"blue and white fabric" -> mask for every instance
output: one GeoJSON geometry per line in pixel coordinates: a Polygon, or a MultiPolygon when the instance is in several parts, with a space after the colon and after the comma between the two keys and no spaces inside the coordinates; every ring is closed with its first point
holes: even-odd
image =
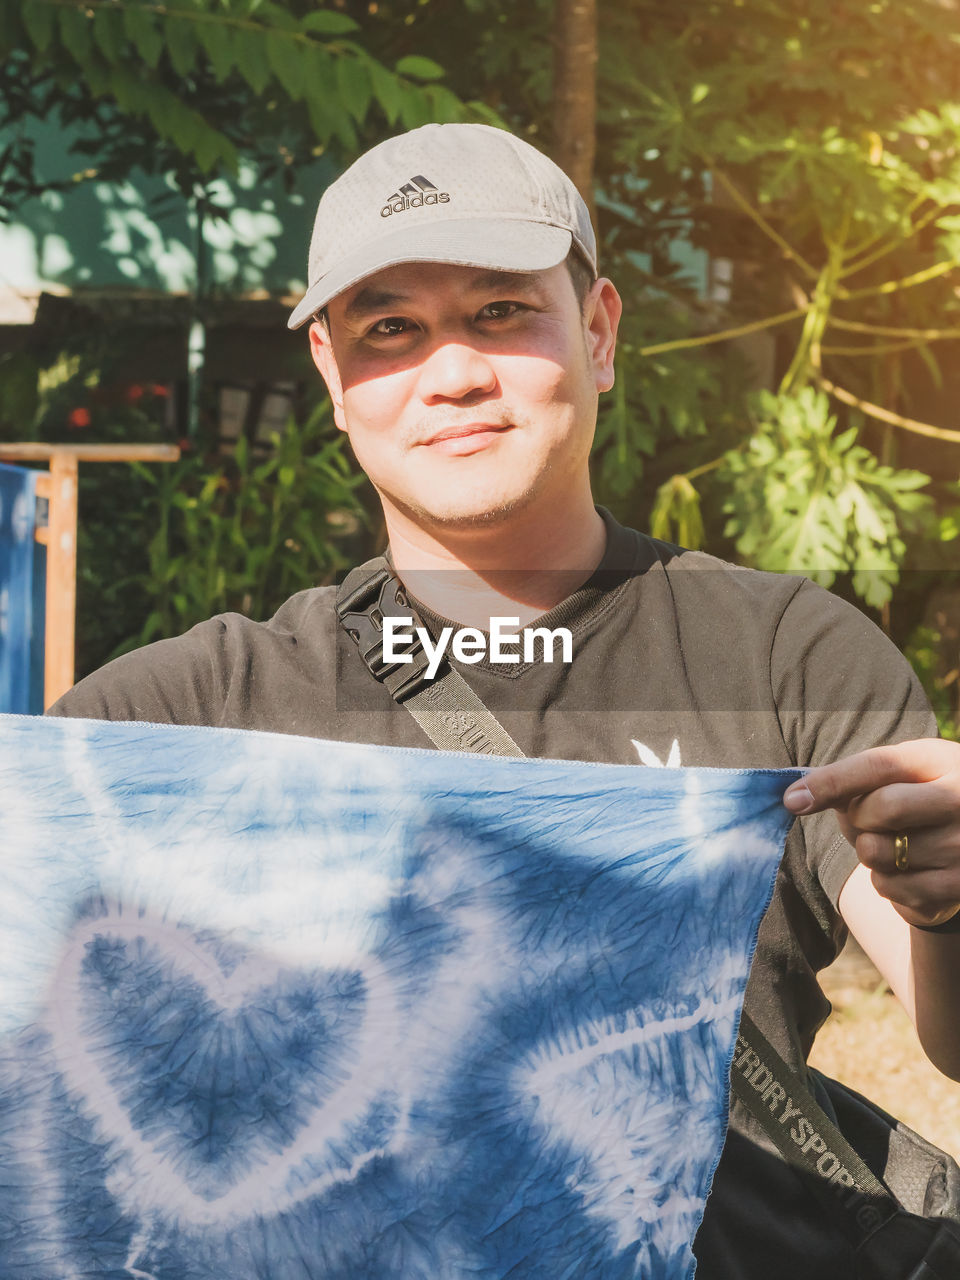
{"type": "Polygon", "coordinates": [[[0,463],[0,711],[23,713],[43,709],[33,705],[31,694],[31,650],[34,643],[35,544],[36,472],[0,463]]]}
{"type": "Polygon", "coordinates": [[[730,1064],[747,973],[790,819],[779,800],[797,772],[664,769],[454,755],[225,730],[0,717],[0,841],[5,871],[0,906],[0,1274],[7,1280],[262,1280],[676,1280],[694,1275],[692,1243],[725,1134],[730,1064]]]}

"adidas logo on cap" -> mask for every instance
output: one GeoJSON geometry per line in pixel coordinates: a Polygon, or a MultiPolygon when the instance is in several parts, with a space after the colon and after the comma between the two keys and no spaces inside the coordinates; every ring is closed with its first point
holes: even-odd
{"type": "Polygon", "coordinates": [[[449,202],[451,196],[446,192],[439,192],[435,185],[422,175],[418,175],[412,178],[389,197],[386,204],[380,209],[380,216],[385,218],[412,208],[449,202]]]}

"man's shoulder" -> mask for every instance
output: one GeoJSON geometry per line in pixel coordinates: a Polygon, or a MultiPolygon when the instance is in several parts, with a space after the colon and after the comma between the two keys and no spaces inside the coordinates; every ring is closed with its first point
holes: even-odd
{"type": "Polygon", "coordinates": [[[269,620],[257,621],[235,611],[217,615],[199,623],[180,636],[163,639],[122,655],[79,682],[50,709],[49,714],[111,720],[139,720],[157,723],[220,724],[226,702],[237,689],[254,682],[262,685],[266,677],[281,682],[283,669],[333,665],[336,587],[305,589],[286,600],[269,620]]]}
{"type": "Polygon", "coordinates": [[[761,570],[739,564],[702,550],[693,549],[630,529],[637,541],[640,551],[640,563],[644,573],[662,574],[668,583],[677,607],[715,607],[721,615],[733,613],[742,625],[760,610],[778,617],[798,592],[812,593],[820,597],[825,608],[835,598],[802,575],[761,570]]]}
{"type": "MultiPolygon", "coordinates": [[[[643,551],[645,570],[639,578],[662,578],[666,591],[648,594],[664,609],[672,610],[686,654],[698,651],[712,659],[718,654],[737,654],[766,666],[775,685],[782,671],[796,667],[817,668],[819,684],[829,668],[847,684],[896,676],[901,684],[913,683],[909,667],[896,646],[860,608],[802,574],[774,572],[747,567],[709,554],[632,531],[643,551]]],[[[726,663],[716,669],[730,672],[726,663]]]]}

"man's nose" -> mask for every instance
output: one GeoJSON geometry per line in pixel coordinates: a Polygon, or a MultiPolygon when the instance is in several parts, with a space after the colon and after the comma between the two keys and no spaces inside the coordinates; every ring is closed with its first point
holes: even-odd
{"type": "Polygon", "coordinates": [[[449,340],[440,344],[433,349],[422,366],[419,382],[420,396],[425,403],[446,400],[460,400],[475,394],[489,394],[497,388],[497,375],[487,356],[467,343],[449,340]]]}

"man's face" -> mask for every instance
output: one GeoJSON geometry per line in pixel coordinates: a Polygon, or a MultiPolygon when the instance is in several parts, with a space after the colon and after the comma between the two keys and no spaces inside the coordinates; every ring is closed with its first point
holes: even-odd
{"type": "Polygon", "coordinates": [[[314,358],[330,389],[338,427],[347,432],[358,461],[380,493],[389,519],[393,507],[422,527],[438,530],[487,526],[535,503],[560,503],[587,480],[587,462],[595,425],[598,392],[610,387],[619,299],[609,281],[598,281],[581,309],[565,264],[537,273],[502,273],[444,264],[413,263],[382,270],[334,299],[328,306],[329,330],[317,322],[309,330],[314,358]]]}

